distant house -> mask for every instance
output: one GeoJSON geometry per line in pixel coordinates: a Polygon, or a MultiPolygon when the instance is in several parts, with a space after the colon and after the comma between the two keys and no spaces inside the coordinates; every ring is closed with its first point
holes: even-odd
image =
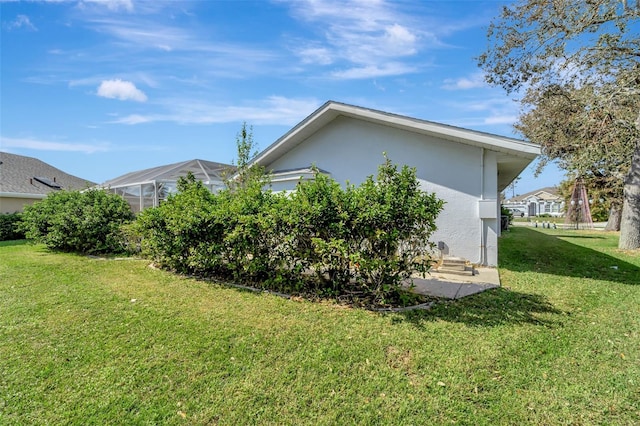
{"type": "Polygon", "coordinates": [[[87,188],[96,184],[84,179],[71,175],[44,162],[35,158],[2,152],[0,152],[0,213],[9,213],[22,212],[24,206],[45,198],[49,193],[63,189],[76,190],[87,188]]]}
{"type": "Polygon", "coordinates": [[[159,166],[128,173],[105,182],[99,186],[120,195],[125,198],[135,213],[139,212],[148,207],[156,207],[171,194],[176,192],[176,187],[178,179],[191,173],[197,181],[201,181],[210,191],[215,192],[223,186],[224,173],[233,173],[234,167],[230,165],[199,159],[195,159],[186,161],[159,166]]]}
{"type": "Polygon", "coordinates": [[[425,191],[433,192],[447,203],[437,220],[438,231],[432,236],[444,254],[464,258],[476,264],[495,266],[498,262],[498,237],[500,233],[500,194],[540,153],[539,146],[523,141],[331,101],[325,104],[256,156],[251,164],[260,164],[273,173],[271,183],[273,191],[294,191],[300,179],[313,179],[311,164],[343,185],[347,182],[358,185],[370,175],[376,175],[378,166],[384,161],[383,152],[395,164],[415,167],[420,184],[425,191]]]}
{"type": "Polygon", "coordinates": [[[546,187],[517,196],[504,201],[503,206],[513,212],[514,216],[533,217],[542,215],[559,216],[563,216],[565,212],[565,200],[559,195],[557,187],[546,187]]]}

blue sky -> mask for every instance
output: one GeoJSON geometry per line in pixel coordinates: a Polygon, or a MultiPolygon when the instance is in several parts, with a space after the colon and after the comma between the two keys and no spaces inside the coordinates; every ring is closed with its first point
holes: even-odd
{"type": "MultiPolygon", "coordinates": [[[[0,150],[35,157],[74,175],[99,183],[131,171],[197,158],[229,163],[235,158],[235,137],[244,121],[251,126],[259,150],[266,147],[325,102],[332,100],[511,137],[519,106],[499,88],[487,87],[474,59],[486,46],[485,30],[504,2],[486,1],[283,0],[237,1],[181,1],[91,0],[1,1],[1,95],[0,150]]],[[[531,165],[517,183],[516,194],[557,184],[564,174],[551,166],[535,179],[531,165]]]]}

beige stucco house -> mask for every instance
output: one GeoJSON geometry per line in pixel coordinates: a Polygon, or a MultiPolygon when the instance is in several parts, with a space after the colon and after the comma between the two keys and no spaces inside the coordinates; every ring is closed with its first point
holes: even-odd
{"type": "Polygon", "coordinates": [[[564,215],[565,211],[565,200],[559,195],[557,187],[547,187],[536,190],[505,200],[502,205],[513,212],[514,216],[528,217],[532,217],[544,215],[555,216],[555,217],[564,215]]]}

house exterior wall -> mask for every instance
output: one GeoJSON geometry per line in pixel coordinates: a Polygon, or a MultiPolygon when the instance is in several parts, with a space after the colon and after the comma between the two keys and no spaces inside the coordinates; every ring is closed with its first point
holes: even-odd
{"type": "Polygon", "coordinates": [[[518,217],[522,214],[520,212],[524,213],[523,217],[534,217],[543,215],[547,215],[557,217],[564,216],[565,212],[565,202],[561,197],[546,193],[546,197],[540,197],[533,195],[520,200],[509,200],[505,201],[504,206],[513,211],[515,216],[518,217]]]}
{"type": "Polygon", "coordinates": [[[16,197],[0,197],[0,214],[7,214],[18,213],[22,213],[25,205],[30,205],[44,198],[44,195],[38,198],[16,197]]]}
{"type": "MultiPolygon", "coordinates": [[[[438,228],[432,237],[433,242],[442,241],[445,245],[444,254],[463,257],[473,262],[493,266],[497,265],[497,238],[499,234],[499,208],[497,188],[497,162],[495,153],[475,147],[346,117],[338,117],[299,145],[266,166],[267,170],[281,170],[308,166],[312,164],[330,173],[332,178],[343,184],[347,182],[358,185],[370,175],[376,175],[378,166],[384,161],[383,152],[395,164],[415,167],[421,187],[428,192],[433,192],[447,203],[436,222],[438,228]],[[480,200],[493,202],[495,214],[484,215],[495,217],[480,218],[480,200]]],[[[286,188],[279,184],[277,190],[292,189],[296,186],[286,188]]]]}

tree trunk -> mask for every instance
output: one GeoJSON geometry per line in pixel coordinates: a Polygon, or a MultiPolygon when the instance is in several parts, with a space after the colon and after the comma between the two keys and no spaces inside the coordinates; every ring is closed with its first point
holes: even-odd
{"type": "Polygon", "coordinates": [[[606,231],[620,231],[621,214],[622,214],[621,206],[617,203],[612,203],[609,214],[607,224],[604,229],[606,231]]]}
{"type": "MultiPolygon", "coordinates": [[[[629,171],[625,179],[623,205],[620,227],[621,232],[619,242],[619,248],[625,250],[640,249],[640,140],[638,140],[635,147],[629,171]]],[[[640,115],[638,121],[638,127],[640,127],[640,115]]]]}

